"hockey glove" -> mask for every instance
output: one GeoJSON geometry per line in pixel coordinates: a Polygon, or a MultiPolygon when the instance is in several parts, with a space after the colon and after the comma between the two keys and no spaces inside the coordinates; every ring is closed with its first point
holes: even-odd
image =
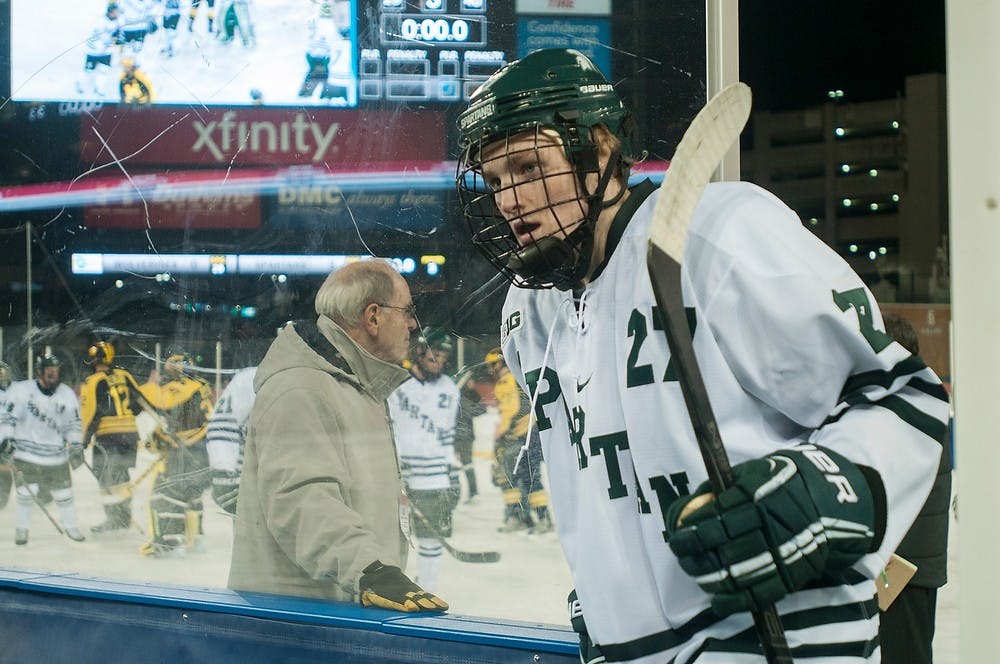
{"type": "Polygon", "coordinates": [[[68,455],[68,460],[71,468],[75,470],[84,464],[84,452],[83,447],[74,445],[69,448],[68,455]]]}
{"type": "Polygon", "coordinates": [[[239,489],[240,474],[232,471],[212,470],[212,491],[213,499],[219,507],[231,515],[235,515],[237,507],[237,501],[239,489]]]}
{"type": "Polygon", "coordinates": [[[667,510],[668,541],[682,568],[712,597],[712,608],[720,615],[763,609],[826,573],[847,567],[878,546],[874,531],[875,510],[871,487],[858,467],[836,452],[807,443],[732,467],[735,484],[678,521],[687,503],[711,490],[705,482],[693,494],[674,501],[667,510]]]}
{"type": "Polygon", "coordinates": [[[14,452],[16,449],[15,438],[7,438],[0,441],[0,464],[6,465],[10,463],[14,452]]]}
{"type": "Polygon", "coordinates": [[[361,604],[366,607],[372,606],[406,612],[441,612],[449,609],[448,604],[433,594],[423,590],[402,573],[398,567],[383,565],[380,561],[376,561],[364,569],[359,585],[361,604]]]}
{"type": "Polygon", "coordinates": [[[579,635],[580,649],[580,664],[603,664],[606,660],[599,647],[590,638],[587,629],[579,600],[575,589],[570,592],[567,600],[570,620],[572,628],[579,635]]]}

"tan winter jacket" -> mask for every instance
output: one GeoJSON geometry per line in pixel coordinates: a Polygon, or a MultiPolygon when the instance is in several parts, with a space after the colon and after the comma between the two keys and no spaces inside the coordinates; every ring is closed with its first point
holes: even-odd
{"type": "Polygon", "coordinates": [[[286,325],[279,333],[259,367],[255,380],[256,399],[248,430],[235,527],[229,585],[232,589],[351,601],[356,600],[362,570],[376,560],[405,569],[407,546],[399,521],[400,474],[385,403],[387,396],[409,376],[404,369],[377,359],[358,346],[340,327],[324,316],[317,321],[286,325]]]}

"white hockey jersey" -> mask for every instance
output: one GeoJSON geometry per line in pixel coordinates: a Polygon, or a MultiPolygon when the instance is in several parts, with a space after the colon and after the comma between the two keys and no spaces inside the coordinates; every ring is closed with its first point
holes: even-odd
{"type": "Polygon", "coordinates": [[[118,0],[118,5],[121,12],[121,20],[123,30],[134,31],[144,31],[148,29],[151,23],[155,23],[156,13],[156,2],[153,0],[118,0]]]}
{"type": "Polygon", "coordinates": [[[44,466],[52,466],[68,463],[68,447],[81,447],[82,434],[78,400],[73,390],[64,384],[59,384],[51,396],[43,393],[34,378],[13,383],[7,393],[8,403],[7,410],[0,425],[0,440],[11,437],[15,439],[16,450],[14,458],[44,466]]]}
{"type": "Polygon", "coordinates": [[[210,467],[214,470],[230,472],[241,472],[243,463],[245,434],[255,399],[253,383],[257,367],[248,367],[237,372],[223,391],[216,404],[212,415],[207,425],[207,448],[210,467]]]}
{"type": "Polygon", "coordinates": [[[388,399],[389,411],[403,478],[408,489],[419,490],[449,489],[450,485],[449,468],[456,463],[454,448],[454,434],[460,399],[458,388],[450,377],[442,374],[435,381],[422,381],[413,375],[393,392],[388,399]]]}
{"type": "MultiPolygon", "coordinates": [[[[807,661],[878,661],[878,612],[873,581],[922,505],[933,480],[948,419],[947,396],[936,376],[884,333],[880,313],[868,289],[843,260],[801,226],[795,214],[771,194],[746,182],[708,185],[691,224],[682,271],[682,293],[697,357],[726,448],[734,465],[805,440],[833,449],[881,474],[890,508],[882,547],[836,578],[825,579],[778,602],[793,656],[817,657],[807,661]]],[[[689,494],[707,477],[670,356],[646,268],[648,229],[657,193],[648,180],[636,187],[613,222],[608,241],[609,257],[583,292],[509,290],[500,330],[506,360],[523,387],[537,396],[536,411],[559,533],[590,635],[611,662],[763,662],[748,612],[720,619],[709,607],[709,598],[679,566],[666,541],[663,513],[675,496],[689,494]]]]}
{"type": "Polygon", "coordinates": [[[85,47],[86,51],[86,55],[95,58],[111,55],[116,39],[120,37],[122,28],[122,23],[120,18],[112,19],[105,16],[101,18],[92,30],[86,41],[85,47]]]}
{"type": "Polygon", "coordinates": [[[330,58],[332,64],[337,62],[343,55],[345,48],[349,46],[348,36],[344,35],[344,28],[332,18],[317,16],[309,21],[309,38],[306,51],[307,55],[316,58],[330,58]]]}

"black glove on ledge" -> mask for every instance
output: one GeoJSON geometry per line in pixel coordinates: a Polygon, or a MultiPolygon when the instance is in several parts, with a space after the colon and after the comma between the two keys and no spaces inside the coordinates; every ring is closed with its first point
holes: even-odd
{"type": "Polygon", "coordinates": [[[831,572],[845,569],[879,546],[885,529],[885,493],[880,479],[875,471],[857,465],[832,450],[809,444],[802,444],[733,466],[734,484],[711,500],[703,500],[711,490],[707,482],[699,486],[692,495],[679,498],[670,505],[666,515],[668,542],[682,567],[712,599],[712,608],[722,617],[738,611],[759,610],[831,572]],[[696,498],[705,504],[685,514],[685,507],[696,498]]]}
{"type": "Polygon", "coordinates": [[[406,612],[443,612],[449,608],[448,604],[433,594],[422,589],[408,578],[398,567],[386,565],[377,560],[364,569],[359,583],[360,599],[361,604],[366,607],[376,607],[406,612]]]}

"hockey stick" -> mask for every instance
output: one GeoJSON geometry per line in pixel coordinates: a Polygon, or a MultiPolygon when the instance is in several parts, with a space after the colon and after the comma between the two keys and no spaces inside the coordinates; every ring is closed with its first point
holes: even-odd
{"type": "MultiPolygon", "coordinates": [[[[682,138],[667,169],[654,210],[650,233],[647,266],[655,298],[659,308],[672,359],[676,364],[679,382],[712,489],[717,494],[733,484],[733,474],[697,361],[682,299],[681,268],[690,222],[703,190],[731,145],[737,141],[749,116],[752,92],[745,84],[735,83],[725,88],[709,101],[694,119],[682,138]]],[[[757,633],[767,661],[772,664],[790,664],[792,660],[779,615],[773,605],[752,613],[757,633]]]]}
{"type": "Polygon", "coordinates": [[[472,552],[457,549],[448,542],[437,530],[415,505],[410,501],[410,510],[417,516],[431,532],[433,537],[438,540],[447,551],[457,560],[461,562],[472,563],[494,563],[500,561],[500,553],[496,551],[488,551],[472,552]]]}

